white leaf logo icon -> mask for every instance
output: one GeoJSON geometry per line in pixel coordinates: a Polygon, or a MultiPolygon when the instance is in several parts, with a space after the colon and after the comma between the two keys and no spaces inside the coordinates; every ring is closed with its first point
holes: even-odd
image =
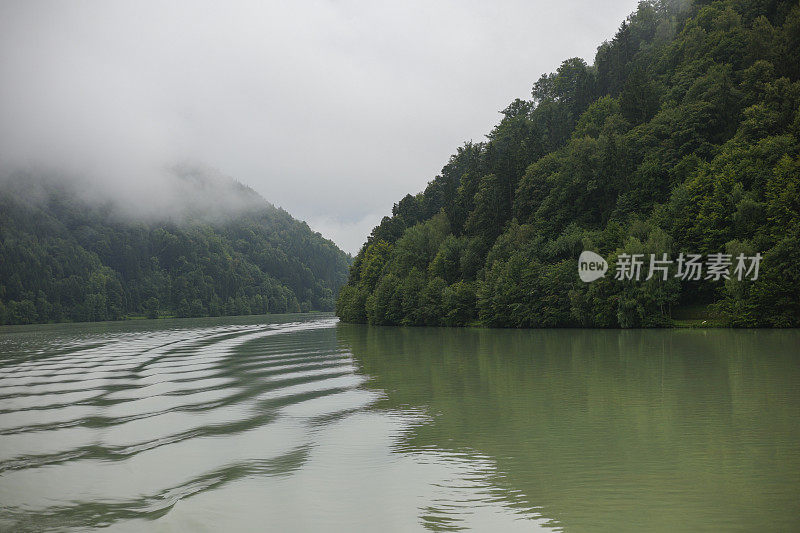
{"type": "Polygon", "coordinates": [[[591,282],[604,276],[608,268],[608,264],[603,257],[596,253],[591,251],[583,251],[580,255],[578,261],[578,271],[580,279],[585,282],[591,282]]]}

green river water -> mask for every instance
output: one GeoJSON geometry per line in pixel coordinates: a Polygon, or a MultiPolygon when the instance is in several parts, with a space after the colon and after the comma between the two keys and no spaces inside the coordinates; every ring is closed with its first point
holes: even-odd
{"type": "Polygon", "coordinates": [[[341,324],[329,314],[300,315],[10,327],[0,328],[0,531],[421,531],[430,530],[610,532],[800,531],[800,331],[676,330],[613,331],[389,328],[341,324]]]}

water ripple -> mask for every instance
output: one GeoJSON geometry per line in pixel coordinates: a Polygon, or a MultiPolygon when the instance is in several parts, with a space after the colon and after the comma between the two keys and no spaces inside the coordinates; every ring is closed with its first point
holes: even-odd
{"type": "Polygon", "coordinates": [[[198,325],[188,321],[157,321],[149,326],[62,326],[0,336],[0,531],[84,531],[95,528],[138,531],[153,529],[154,523],[167,530],[261,530],[268,518],[274,530],[373,530],[387,519],[387,505],[359,505],[361,501],[397,502],[391,518],[400,530],[424,528],[442,531],[463,529],[467,517],[504,525],[504,530],[519,529],[519,518],[530,519],[530,505],[498,493],[485,480],[495,474],[493,461],[468,450],[411,449],[399,443],[411,429],[432,422],[425,408],[383,409],[378,405],[389,397],[387,391],[370,386],[370,379],[337,337],[336,318],[311,316],[289,322],[198,325]]]}
{"type": "Polygon", "coordinates": [[[356,390],[364,379],[355,375],[351,357],[337,348],[331,331],[336,319],[326,318],[308,321],[152,331],[67,340],[59,348],[25,351],[25,343],[0,344],[0,421],[0,498],[2,513],[1,527],[20,531],[91,526],[101,527],[129,518],[156,518],[168,512],[176,502],[246,476],[271,476],[289,473],[302,465],[313,445],[305,426],[319,426],[370,405],[376,394],[356,390]]]}

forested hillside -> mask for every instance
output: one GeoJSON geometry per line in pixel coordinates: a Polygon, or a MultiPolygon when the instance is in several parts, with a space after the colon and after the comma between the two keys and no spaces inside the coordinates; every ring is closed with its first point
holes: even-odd
{"type": "Polygon", "coordinates": [[[286,212],[267,203],[253,191],[230,180],[220,188],[207,188],[202,175],[192,174],[178,179],[190,180],[187,188],[208,196],[213,191],[204,209],[198,200],[173,216],[150,220],[120,215],[118,206],[87,201],[71,186],[21,175],[3,182],[0,188],[0,324],[19,324],[39,322],[116,320],[130,315],[187,317],[333,310],[335,294],[346,279],[349,257],[332,243],[286,212]]]}
{"type": "Polygon", "coordinates": [[[611,40],[600,45],[592,66],[577,58],[565,60],[556,72],[542,77],[533,85],[532,100],[511,102],[485,142],[462,145],[423,192],[403,198],[372,232],[356,258],[337,303],[337,314],[345,321],[379,324],[436,325],[639,327],[672,325],[676,317],[706,317],[731,326],[799,326],[800,318],[800,10],[797,2],[734,0],[688,3],[670,0],[642,1],[611,40]],[[606,277],[590,284],[579,281],[576,260],[583,249],[604,255],[613,274],[618,254],[763,254],[757,280],[688,281],[674,277],[636,282],[606,277]]]}

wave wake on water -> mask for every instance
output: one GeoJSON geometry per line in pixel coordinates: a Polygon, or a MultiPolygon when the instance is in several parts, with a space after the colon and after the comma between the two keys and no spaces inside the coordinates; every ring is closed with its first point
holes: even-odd
{"type": "MultiPolygon", "coordinates": [[[[453,498],[473,499],[454,493],[486,489],[475,474],[491,468],[491,463],[452,457],[433,463],[428,452],[412,455],[393,452],[394,443],[411,426],[424,422],[427,415],[421,411],[390,412],[372,409],[385,393],[367,387],[368,377],[359,373],[351,353],[336,340],[336,318],[318,317],[295,322],[221,325],[78,334],[6,335],[0,346],[0,530],[26,531],[101,528],[132,530],[161,525],[170,530],[219,529],[248,530],[267,520],[278,529],[371,527],[387,520],[413,528],[450,529],[453,498]],[[392,500],[396,517],[380,504],[381,499],[392,500]]],[[[518,511],[504,509],[500,512],[515,521],[518,511]]]]}

